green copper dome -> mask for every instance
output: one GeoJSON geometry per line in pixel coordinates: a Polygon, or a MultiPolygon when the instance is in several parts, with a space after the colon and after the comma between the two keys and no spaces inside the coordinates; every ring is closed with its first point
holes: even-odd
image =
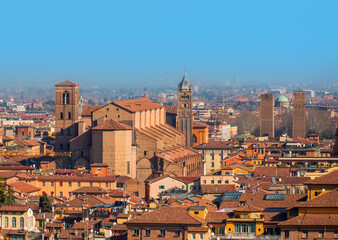
{"type": "Polygon", "coordinates": [[[282,95],[283,96],[279,96],[276,100],[276,102],[289,102],[288,98],[282,95]]]}

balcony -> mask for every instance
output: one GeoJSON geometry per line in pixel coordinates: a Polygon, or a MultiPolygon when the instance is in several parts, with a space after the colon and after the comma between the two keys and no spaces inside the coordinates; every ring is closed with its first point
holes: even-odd
{"type": "Polygon", "coordinates": [[[219,240],[230,239],[249,240],[281,240],[281,236],[277,235],[264,235],[256,236],[255,233],[228,233],[230,234],[220,235],[212,235],[211,238],[213,240],[219,240]]]}

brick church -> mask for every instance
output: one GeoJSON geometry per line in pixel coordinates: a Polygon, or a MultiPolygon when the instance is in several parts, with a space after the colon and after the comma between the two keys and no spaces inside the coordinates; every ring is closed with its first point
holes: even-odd
{"type": "Polygon", "coordinates": [[[178,129],[166,123],[166,111],[164,106],[151,100],[146,97],[112,102],[104,106],[83,106],[79,116],[79,85],[69,81],[62,82],[55,85],[56,144],[55,151],[62,155],[69,157],[64,159],[65,167],[78,167],[82,166],[88,168],[91,164],[98,163],[108,165],[109,171],[116,175],[125,175],[136,179],[142,184],[147,180],[166,174],[172,174],[176,176],[198,176],[202,174],[203,170],[202,156],[195,150],[191,148],[192,130],[192,95],[191,86],[185,75],[178,87],[179,102],[178,106],[177,123],[178,129]]]}

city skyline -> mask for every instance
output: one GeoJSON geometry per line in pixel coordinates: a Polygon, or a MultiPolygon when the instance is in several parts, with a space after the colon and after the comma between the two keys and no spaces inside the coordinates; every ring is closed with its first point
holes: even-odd
{"type": "Polygon", "coordinates": [[[338,73],[335,67],[338,61],[338,33],[334,31],[338,18],[334,11],[337,4],[333,0],[319,3],[312,1],[292,1],[275,2],[261,1],[249,2],[219,1],[209,4],[198,2],[172,2],[168,4],[155,2],[139,3],[113,3],[107,1],[95,5],[84,2],[60,3],[59,5],[43,2],[33,4],[22,2],[18,6],[11,3],[2,3],[3,12],[0,23],[3,33],[0,43],[4,46],[0,60],[1,78],[2,85],[30,85],[51,86],[55,83],[66,79],[88,85],[127,87],[131,84],[135,87],[173,85],[181,78],[185,68],[192,84],[205,85],[226,85],[226,82],[234,83],[237,74],[241,85],[286,84],[313,85],[317,83],[326,84],[334,84],[337,80],[338,73]]]}

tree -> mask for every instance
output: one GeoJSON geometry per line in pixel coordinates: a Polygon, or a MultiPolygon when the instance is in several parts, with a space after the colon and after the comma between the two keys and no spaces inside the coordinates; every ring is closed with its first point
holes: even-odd
{"type": "Polygon", "coordinates": [[[52,212],[52,205],[49,199],[45,193],[43,196],[40,196],[39,205],[40,209],[41,207],[41,212],[52,212]]]}
{"type": "Polygon", "coordinates": [[[250,133],[256,135],[259,128],[259,116],[252,112],[246,111],[242,111],[240,114],[231,125],[236,125],[238,128],[238,134],[242,134],[243,131],[250,131],[250,133]]]}
{"type": "Polygon", "coordinates": [[[307,134],[315,133],[319,134],[321,139],[330,139],[334,138],[336,122],[335,121],[331,116],[329,111],[321,110],[307,110],[306,120],[306,124],[307,134]]]}
{"type": "Polygon", "coordinates": [[[6,184],[2,177],[0,175],[0,203],[1,205],[5,205],[9,206],[13,204],[15,201],[15,200],[12,189],[8,185],[7,194],[6,191],[6,184]]]}

